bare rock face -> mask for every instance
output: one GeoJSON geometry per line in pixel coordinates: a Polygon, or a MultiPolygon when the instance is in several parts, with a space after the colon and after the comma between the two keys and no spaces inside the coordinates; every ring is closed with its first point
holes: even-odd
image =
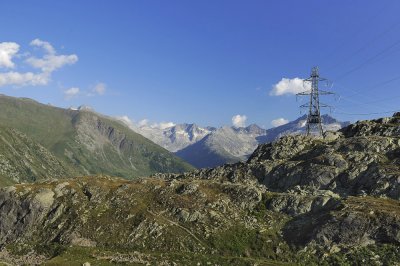
{"type": "Polygon", "coordinates": [[[56,201],[55,194],[52,189],[44,188],[33,189],[32,187],[28,187],[21,189],[18,187],[12,187],[13,189],[6,188],[1,190],[0,195],[0,214],[2,218],[0,224],[0,247],[7,243],[17,240],[21,237],[25,236],[29,238],[33,237],[40,232],[35,231],[38,225],[38,224],[44,227],[48,224],[58,219],[64,210],[64,205],[56,201]]]}
{"type": "Polygon", "coordinates": [[[341,202],[339,195],[333,193],[329,191],[318,191],[315,193],[310,195],[310,194],[302,192],[298,192],[282,193],[276,194],[272,197],[266,202],[266,207],[271,210],[277,212],[282,212],[292,216],[295,216],[307,213],[317,213],[324,209],[329,209],[335,206],[341,202]]]}
{"type": "Polygon", "coordinates": [[[33,201],[34,203],[38,204],[39,208],[45,210],[51,207],[54,202],[54,197],[55,193],[52,190],[48,189],[43,189],[34,196],[33,201]]]}

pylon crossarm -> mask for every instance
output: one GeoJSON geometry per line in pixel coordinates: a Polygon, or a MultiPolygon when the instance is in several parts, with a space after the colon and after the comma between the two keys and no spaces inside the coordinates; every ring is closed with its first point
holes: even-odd
{"type": "Polygon", "coordinates": [[[320,90],[319,89],[319,94],[322,95],[332,95],[336,93],[328,91],[320,90]]]}
{"type": "MultiPolygon", "coordinates": [[[[313,81],[313,77],[309,77],[311,78],[303,79],[303,82],[312,82],[313,81]]],[[[328,81],[328,79],[319,77],[315,79],[318,80],[320,82],[324,81],[328,81]]]]}
{"type": "MultiPolygon", "coordinates": [[[[320,103],[319,106],[321,108],[332,108],[332,106],[325,104],[320,103]]],[[[299,107],[302,108],[307,108],[311,106],[315,106],[314,105],[310,105],[309,103],[305,104],[304,104],[299,107]]]]}
{"type": "Polygon", "coordinates": [[[311,90],[310,91],[306,91],[295,94],[298,96],[303,96],[310,95],[312,93],[311,90]]]}
{"type": "Polygon", "coordinates": [[[332,106],[326,104],[320,103],[320,107],[323,108],[332,108],[332,106]]]}

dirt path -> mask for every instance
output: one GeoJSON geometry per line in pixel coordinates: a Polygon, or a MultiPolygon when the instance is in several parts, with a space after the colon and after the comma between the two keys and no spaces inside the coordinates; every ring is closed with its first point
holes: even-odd
{"type": "Polygon", "coordinates": [[[206,244],[195,235],[188,229],[177,223],[161,215],[155,213],[149,210],[147,210],[147,212],[154,216],[164,219],[164,220],[173,225],[178,227],[186,232],[203,246],[203,247],[208,248],[208,245],[206,244]]]}

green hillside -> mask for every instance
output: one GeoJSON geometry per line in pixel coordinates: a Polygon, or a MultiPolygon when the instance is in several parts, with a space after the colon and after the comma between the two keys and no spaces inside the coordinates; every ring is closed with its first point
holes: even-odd
{"type": "Polygon", "coordinates": [[[30,99],[9,97],[0,95],[0,125],[9,128],[13,128],[23,133],[46,148],[62,162],[68,170],[69,175],[90,174],[109,174],[129,178],[148,175],[158,172],[181,172],[191,169],[191,166],[167,151],[140,135],[134,132],[118,121],[90,111],[68,110],[38,103],[30,99]]]}
{"type": "Polygon", "coordinates": [[[73,172],[62,164],[54,155],[45,148],[32,140],[20,132],[14,129],[0,128],[0,186],[5,186],[13,183],[30,182],[46,178],[47,177],[64,177],[72,174],[73,172]]]}

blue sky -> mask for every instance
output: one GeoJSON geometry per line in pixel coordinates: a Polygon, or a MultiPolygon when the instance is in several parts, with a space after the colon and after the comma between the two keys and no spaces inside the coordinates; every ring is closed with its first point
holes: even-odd
{"type": "Polygon", "coordinates": [[[332,115],[342,120],[354,120],[391,115],[385,112],[400,109],[400,34],[399,1],[239,1],[232,0],[190,1],[32,1],[3,0],[1,4],[0,29],[0,53],[0,92],[8,95],[33,98],[41,102],[63,107],[88,105],[100,112],[113,116],[126,116],[137,122],[144,119],[154,122],[191,122],[203,125],[220,126],[232,123],[232,116],[241,115],[239,122],[254,123],[271,128],[271,121],[280,118],[292,120],[300,115],[299,107],[306,99],[298,101],[292,93],[298,90],[294,78],[307,78],[312,66],[319,66],[321,75],[331,80],[334,85],[330,89],[339,95],[322,101],[337,106],[332,115]],[[275,84],[280,84],[283,95],[271,95],[275,84]]]}

